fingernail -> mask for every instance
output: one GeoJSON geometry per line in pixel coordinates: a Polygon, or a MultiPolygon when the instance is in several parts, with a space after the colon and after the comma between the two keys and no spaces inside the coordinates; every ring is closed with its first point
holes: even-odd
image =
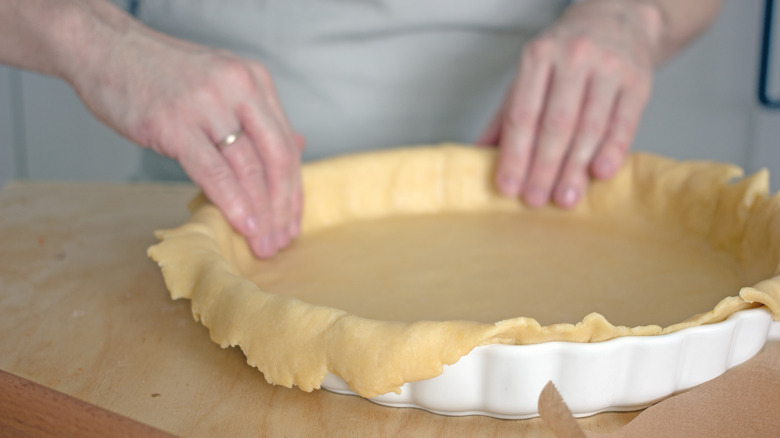
{"type": "Polygon", "coordinates": [[[549,200],[547,196],[546,192],[537,187],[529,187],[525,194],[524,198],[526,203],[531,207],[540,207],[546,204],[549,200]]]}
{"type": "Polygon", "coordinates": [[[257,232],[258,228],[257,222],[255,218],[254,217],[250,217],[248,218],[247,218],[245,223],[248,230],[250,234],[254,234],[257,232]]]}
{"type": "Polygon", "coordinates": [[[504,175],[499,177],[498,181],[498,185],[500,192],[506,196],[515,197],[520,194],[521,186],[520,181],[515,178],[511,176],[504,175]]]}
{"type": "Polygon", "coordinates": [[[579,199],[579,191],[572,187],[566,187],[562,192],[558,199],[558,204],[562,207],[568,208],[573,207],[578,203],[579,199]]]}

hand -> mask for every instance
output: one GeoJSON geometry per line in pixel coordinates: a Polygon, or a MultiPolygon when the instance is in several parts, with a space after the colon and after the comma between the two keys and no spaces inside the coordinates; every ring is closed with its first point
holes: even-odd
{"type": "Polygon", "coordinates": [[[500,149],[496,181],[500,191],[507,196],[522,196],[529,207],[540,207],[552,201],[564,208],[574,207],[584,195],[591,176],[601,179],[612,177],[623,161],[635,135],[641,113],[650,96],[654,55],[660,22],[659,12],[642,2],[621,0],[589,0],[573,4],[554,25],[528,44],[522,55],[517,75],[502,107],[477,143],[498,145],[500,149]]]}
{"type": "Polygon", "coordinates": [[[110,50],[70,75],[72,83],[86,105],[97,117],[138,144],[178,161],[191,178],[223,213],[234,228],[246,237],[253,252],[260,257],[270,257],[299,234],[302,199],[300,172],[300,153],[304,140],[291,129],[278,99],[269,74],[262,65],[222,52],[178,40],[138,26],[115,42],[106,42],[110,50]],[[234,143],[221,149],[216,146],[229,135],[238,131],[242,133],[234,143]]]}

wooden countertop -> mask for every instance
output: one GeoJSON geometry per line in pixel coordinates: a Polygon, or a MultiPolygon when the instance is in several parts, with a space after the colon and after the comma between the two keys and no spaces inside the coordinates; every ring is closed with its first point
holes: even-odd
{"type": "MultiPolygon", "coordinates": [[[[181,436],[419,436],[423,437],[482,436],[552,436],[540,419],[510,421],[478,416],[446,417],[419,410],[382,407],[355,396],[338,395],[322,390],[309,393],[267,384],[260,372],[248,365],[239,349],[222,349],[210,340],[207,329],[192,319],[189,300],[171,301],[156,265],[146,257],[146,249],[155,242],[153,230],[176,226],[187,219],[186,203],[197,193],[193,186],[158,184],[93,184],[14,182],[0,191],[0,369],[153,427],[181,436]]],[[[633,419],[638,413],[607,413],[577,420],[587,430],[611,431],[633,419]]],[[[20,402],[19,409],[31,411],[40,408],[20,402]]],[[[0,399],[11,395],[0,393],[0,399]]]]}

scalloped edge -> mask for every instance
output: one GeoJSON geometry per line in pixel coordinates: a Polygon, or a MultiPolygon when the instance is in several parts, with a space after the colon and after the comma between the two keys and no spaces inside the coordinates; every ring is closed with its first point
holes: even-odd
{"type": "MultiPolygon", "coordinates": [[[[511,345],[495,344],[477,347],[454,364],[446,367],[442,374],[434,378],[403,384],[400,394],[390,393],[368,399],[378,404],[393,407],[410,407],[448,416],[481,415],[505,419],[524,419],[538,416],[538,397],[547,381],[553,381],[574,415],[580,417],[607,411],[632,411],[644,408],[672,395],[699,385],[750,359],[764,347],[770,332],[780,332],[780,323],[773,323],[768,309],[761,307],[737,312],[724,321],[685,329],[670,334],[655,336],[628,336],[597,343],[551,342],[527,345],[511,345]]],[[[330,373],[322,383],[322,388],[341,394],[356,395],[343,380],[330,373]]]]}

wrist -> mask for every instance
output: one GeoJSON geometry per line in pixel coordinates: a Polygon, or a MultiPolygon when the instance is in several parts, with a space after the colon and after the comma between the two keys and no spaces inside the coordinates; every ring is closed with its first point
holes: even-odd
{"type": "Polygon", "coordinates": [[[668,56],[667,41],[669,24],[668,15],[662,4],[657,0],[581,0],[573,4],[566,12],[562,18],[561,24],[577,27],[585,27],[592,31],[608,33],[611,31],[620,38],[629,38],[634,42],[642,45],[641,49],[646,53],[649,61],[654,65],[660,64],[668,56]]]}
{"type": "Polygon", "coordinates": [[[660,4],[654,0],[636,0],[636,7],[637,19],[639,26],[642,30],[649,45],[654,64],[659,64],[667,57],[665,47],[666,45],[664,40],[667,33],[668,19],[666,12],[660,4]]]}

